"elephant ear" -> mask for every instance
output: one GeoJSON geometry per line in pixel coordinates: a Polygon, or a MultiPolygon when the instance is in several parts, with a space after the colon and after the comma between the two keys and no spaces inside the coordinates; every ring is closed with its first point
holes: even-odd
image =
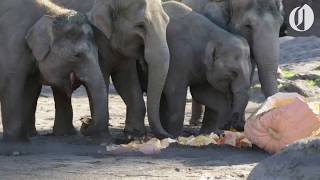
{"type": "Polygon", "coordinates": [[[247,11],[250,6],[250,3],[254,2],[251,0],[228,0],[226,1],[225,2],[225,11],[227,12],[229,19],[229,23],[231,22],[233,18],[241,17],[247,11]]]}
{"type": "Polygon", "coordinates": [[[228,24],[230,17],[228,2],[227,1],[222,3],[214,1],[212,3],[210,0],[210,3],[207,3],[203,10],[204,10],[204,15],[208,18],[213,22],[218,25],[224,28],[226,28],[226,27],[228,24]]]}
{"type": "Polygon", "coordinates": [[[53,38],[52,31],[52,27],[54,19],[55,18],[45,15],[32,26],[29,30],[25,38],[29,47],[31,50],[37,61],[41,61],[42,60],[46,57],[49,52],[51,44],[53,38]]]}
{"type": "Polygon", "coordinates": [[[206,47],[204,61],[205,64],[210,70],[213,65],[215,61],[216,57],[215,58],[216,54],[216,47],[217,47],[216,43],[215,43],[211,41],[209,42],[208,43],[206,47]]]}
{"type": "Polygon", "coordinates": [[[87,15],[90,22],[93,25],[101,31],[102,31],[107,38],[110,38],[112,33],[112,26],[113,8],[114,10],[113,6],[112,1],[95,1],[95,2],[92,8],[88,13],[87,15]]]}

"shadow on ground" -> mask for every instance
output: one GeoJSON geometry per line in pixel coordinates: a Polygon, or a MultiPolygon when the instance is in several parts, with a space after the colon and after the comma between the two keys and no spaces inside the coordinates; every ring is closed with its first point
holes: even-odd
{"type": "MultiPolygon", "coordinates": [[[[106,159],[111,158],[120,159],[129,158],[139,159],[143,161],[150,158],[156,160],[165,161],[169,160],[173,161],[177,161],[187,166],[227,166],[258,163],[269,156],[268,154],[256,148],[248,149],[239,149],[224,145],[211,145],[201,148],[197,148],[173,144],[168,148],[162,151],[160,155],[146,156],[139,153],[135,153],[119,155],[109,155],[105,153],[105,146],[101,146],[99,142],[95,139],[84,137],[78,134],[73,136],[65,137],[55,137],[51,135],[48,135],[49,130],[40,132],[41,135],[31,138],[30,143],[20,144],[11,144],[0,142],[0,157],[21,156],[31,157],[42,156],[76,156],[83,157],[85,156],[96,159],[106,159]]],[[[118,139],[122,139],[122,129],[112,128],[111,131],[114,138],[118,139]]],[[[0,133],[0,137],[2,137],[2,133],[0,133]]],[[[76,161],[76,158],[72,159],[76,161]]]]}

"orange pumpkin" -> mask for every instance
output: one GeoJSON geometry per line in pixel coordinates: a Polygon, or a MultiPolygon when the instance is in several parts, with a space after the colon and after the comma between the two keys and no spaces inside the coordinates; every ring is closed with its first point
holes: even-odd
{"type": "Polygon", "coordinates": [[[250,119],[246,122],[245,129],[245,135],[251,142],[255,144],[259,147],[271,153],[275,153],[281,150],[287,145],[292,143],[298,140],[309,137],[314,135],[314,133],[320,129],[320,119],[313,111],[303,98],[299,95],[295,94],[286,94],[280,93],[268,99],[264,105],[258,112],[255,117],[250,119]]]}

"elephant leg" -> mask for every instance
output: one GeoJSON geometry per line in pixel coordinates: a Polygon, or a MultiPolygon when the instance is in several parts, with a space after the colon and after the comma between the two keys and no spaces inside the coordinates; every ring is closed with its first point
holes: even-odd
{"type": "Polygon", "coordinates": [[[145,117],[146,110],[143,97],[143,93],[139,82],[138,73],[136,67],[136,62],[131,60],[122,62],[119,66],[120,68],[116,69],[114,73],[112,73],[112,80],[114,84],[115,88],[125,103],[127,107],[126,119],[124,132],[127,138],[130,139],[135,138],[139,138],[145,136],[146,132],[144,121],[145,117]]]}
{"type": "Polygon", "coordinates": [[[69,97],[63,92],[56,88],[52,87],[53,95],[54,95],[55,107],[55,119],[53,129],[53,134],[57,136],[61,136],[72,135],[76,133],[76,131],[73,125],[73,111],[71,101],[71,97],[69,97]]]}
{"type": "Polygon", "coordinates": [[[213,132],[217,132],[219,128],[218,125],[219,118],[219,114],[218,112],[207,107],[205,107],[205,109],[203,121],[200,131],[200,134],[209,134],[213,132]]]}
{"type": "Polygon", "coordinates": [[[202,126],[200,132],[203,133],[219,132],[219,129],[222,127],[230,126],[231,122],[232,110],[232,98],[225,94],[218,91],[208,84],[207,85],[203,85],[190,88],[192,95],[193,98],[197,101],[205,105],[205,112],[203,121],[202,126]]]}
{"type": "Polygon", "coordinates": [[[190,121],[190,125],[199,126],[201,125],[202,116],[203,112],[203,105],[199,103],[193,99],[192,100],[192,116],[190,121]]]}
{"type": "Polygon", "coordinates": [[[37,77],[30,77],[28,81],[28,86],[26,87],[26,91],[30,94],[24,98],[28,98],[26,100],[26,102],[30,102],[33,104],[30,106],[30,110],[26,110],[32,114],[28,115],[28,125],[27,123],[28,129],[28,134],[30,137],[38,135],[38,133],[35,126],[35,115],[37,106],[37,102],[40,94],[41,92],[42,86],[39,82],[37,77]]]}
{"type": "Polygon", "coordinates": [[[3,140],[7,142],[19,142],[28,141],[28,128],[27,124],[28,116],[33,112],[29,112],[32,106],[32,103],[27,101],[25,97],[29,97],[27,96],[31,94],[27,87],[29,86],[26,82],[26,77],[20,74],[21,75],[13,75],[9,78],[3,91],[1,103],[2,119],[4,133],[3,134],[3,140]]]}
{"type": "Polygon", "coordinates": [[[163,98],[165,98],[166,110],[166,118],[162,123],[164,127],[169,133],[175,137],[179,136],[181,133],[183,129],[184,121],[185,110],[186,102],[187,91],[187,87],[180,86],[176,86],[174,92],[167,93],[165,89],[165,92],[163,98]]]}
{"type": "Polygon", "coordinates": [[[163,127],[167,126],[166,125],[166,120],[167,120],[169,115],[168,112],[168,104],[167,106],[168,102],[167,103],[166,99],[164,95],[162,95],[160,103],[160,120],[163,127]]]}

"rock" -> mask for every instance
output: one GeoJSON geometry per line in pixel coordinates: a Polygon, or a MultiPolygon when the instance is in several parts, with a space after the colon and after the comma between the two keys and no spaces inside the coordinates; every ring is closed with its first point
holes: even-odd
{"type": "Polygon", "coordinates": [[[308,97],[315,97],[319,95],[320,94],[320,90],[318,86],[315,84],[310,84],[310,82],[309,81],[301,80],[297,80],[293,81],[289,80],[283,80],[282,82],[281,80],[281,85],[280,92],[295,92],[303,96],[308,97]]]}
{"type": "Polygon", "coordinates": [[[303,62],[315,60],[316,58],[320,57],[320,38],[314,37],[298,37],[294,38],[290,37],[280,38],[280,64],[287,63],[285,64],[292,63],[303,62]]]}
{"type": "Polygon", "coordinates": [[[316,61],[309,61],[311,62],[306,62],[293,64],[289,64],[281,65],[280,70],[278,71],[280,74],[278,81],[280,85],[280,91],[283,92],[296,92],[300,94],[301,95],[308,97],[315,97],[319,96],[320,92],[320,71],[316,69],[318,69],[320,65],[320,62],[316,61]]]}
{"type": "Polygon", "coordinates": [[[315,72],[317,73],[313,72],[308,72],[310,73],[300,73],[294,76],[293,78],[294,80],[298,79],[305,80],[311,80],[316,81],[320,79],[320,72],[315,72]]]}
{"type": "Polygon", "coordinates": [[[280,88],[280,92],[295,92],[301,95],[306,97],[310,97],[310,95],[308,95],[308,92],[306,92],[304,84],[300,82],[300,83],[297,81],[284,81],[281,85],[283,86],[280,88]]]}
{"type": "Polygon", "coordinates": [[[288,147],[279,153],[273,156],[258,164],[253,170],[250,174],[248,178],[249,180],[272,179],[296,180],[307,179],[319,179],[320,175],[319,167],[320,157],[320,138],[314,138],[312,139],[305,139],[288,146],[288,147]]]}
{"type": "Polygon", "coordinates": [[[283,69],[291,71],[295,73],[296,74],[311,73],[318,74],[319,72],[318,67],[319,69],[320,63],[320,58],[318,58],[313,61],[309,61],[297,63],[289,64],[284,64],[280,65],[280,68],[283,69]]]}

